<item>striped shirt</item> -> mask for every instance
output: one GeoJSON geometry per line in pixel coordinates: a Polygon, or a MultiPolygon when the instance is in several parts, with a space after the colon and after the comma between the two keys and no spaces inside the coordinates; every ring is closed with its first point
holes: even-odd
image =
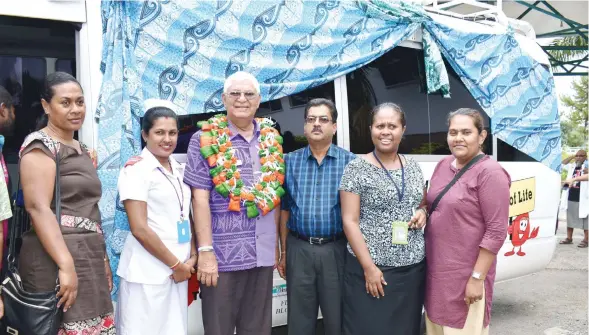
{"type": "Polygon", "coordinates": [[[285,160],[286,165],[285,188],[287,194],[284,199],[282,209],[290,212],[290,217],[287,225],[290,230],[308,237],[331,237],[343,232],[339,191],[339,185],[346,165],[355,158],[354,154],[332,144],[322,162],[318,164],[309,147],[302,148],[286,155],[285,160]]]}

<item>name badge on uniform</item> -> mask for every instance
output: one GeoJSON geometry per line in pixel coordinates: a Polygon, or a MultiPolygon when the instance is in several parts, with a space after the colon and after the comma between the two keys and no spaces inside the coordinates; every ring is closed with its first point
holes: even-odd
{"type": "Polygon", "coordinates": [[[177,222],[178,236],[178,243],[182,244],[190,242],[191,238],[190,233],[190,228],[189,221],[187,220],[181,220],[177,222]]]}
{"type": "Polygon", "coordinates": [[[397,221],[396,221],[392,223],[392,243],[395,244],[405,245],[408,244],[408,226],[407,222],[397,221]]]}

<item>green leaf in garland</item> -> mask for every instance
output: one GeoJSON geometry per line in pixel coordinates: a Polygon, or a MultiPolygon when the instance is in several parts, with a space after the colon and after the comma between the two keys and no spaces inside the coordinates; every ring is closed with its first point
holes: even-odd
{"type": "Polygon", "coordinates": [[[267,182],[262,182],[260,183],[264,189],[265,188],[268,186],[267,182]]]}
{"type": "Polygon", "coordinates": [[[211,146],[207,146],[200,148],[200,152],[201,154],[205,159],[215,154],[217,154],[216,153],[213,147],[215,146],[213,145],[209,145],[211,146]]]}
{"type": "Polygon", "coordinates": [[[219,128],[224,128],[228,126],[228,123],[224,121],[222,121],[218,124],[219,128]]]}
{"type": "Polygon", "coordinates": [[[285,195],[286,191],[281,186],[277,186],[279,187],[275,188],[276,192],[276,195],[280,198],[281,198],[285,195]]]}
{"type": "Polygon", "coordinates": [[[231,171],[228,171],[226,175],[227,175],[227,179],[229,179],[233,178],[234,173],[232,172],[234,171],[229,170],[231,171]]]}
{"type": "Polygon", "coordinates": [[[242,179],[238,180],[236,184],[236,188],[240,188],[244,186],[244,184],[242,180],[240,180],[242,179]]]}
{"type": "Polygon", "coordinates": [[[269,152],[272,153],[274,153],[278,151],[278,148],[277,148],[273,146],[269,148],[269,152]]]}
{"type": "Polygon", "coordinates": [[[232,192],[232,193],[234,196],[238,196],[238,198],[241,194],[241,189],[239,188],[235,188],[232,192]]]}
{"type": "Polygon", "coordinates": [[[197,123],[197,127],[201,129],[203,125],[209,123],[206,121],[200,121],[198,122],[197,123]]]}
{"type": "Polygon", "coordinates": [[[213,144],[215,145],[211,145],[211,147],[215,154],[219,153],[219,145],[213,144]]]}
{"type": "Polygon", "coordinates": [[[234,164],[231,165],[231,170],[235,172],[236,170],[237,172],[237,166],[234,164]]]}
{"type": "Polygon", "coordinates": [[[229,189],[226,184],[227,183],[221,183],[215,187],[215,189],[217,192],[217,193],[226,198],[229,194],[229,189]]]}
{"type": "Polygon", "coordinates": [[[254,218],[258,216],[259,214],[258,208],[254,205],[247,205],[246,208],[248,218],[254,218]]]}
{"type": "Polygon", "coordinates": [[[278,143],[282,145],[283,143],[283,137],[278,135],[276,135],[275,138],[278,143]]]}
{"type": "Polygon", "coordinates": [[[217,167],[210,169],[210,173],[211,177],[215,177],[216,176],[223,171],[223,167],[221,166],[217,166],[217,167]]]}

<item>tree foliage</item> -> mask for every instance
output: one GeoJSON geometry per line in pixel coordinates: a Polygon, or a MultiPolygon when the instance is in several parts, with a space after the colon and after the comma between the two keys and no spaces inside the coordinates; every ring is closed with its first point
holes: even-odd
{"type": "MultiPolygon", "coordinates": [[[[580,59],[585,56],[589,52],[586,50],[551,50],[547,51],[557,60],[562,61],[567,61],[575,59],[580,59]]],[[[553,46],[559,46],[564,47],[568,46],[583,47],[587,48],[588,44],[586,40],[581,36],[577,35],[563,37],[555,40],[550,44],[553,46]]]]}
{"type": "Polygon", "coordinates": [[[561,129],[563,136],[563,144],[570,147],[586,146],[587,145],[589,120],[588,111],[588,96],[589,82],[587,76],[583,76],[578,80],[573,81],[572,87],[573,89],[573,96],[563,95],[560,97],[562,105],[568,107],[568,111],[561,111],[561,129]]]}

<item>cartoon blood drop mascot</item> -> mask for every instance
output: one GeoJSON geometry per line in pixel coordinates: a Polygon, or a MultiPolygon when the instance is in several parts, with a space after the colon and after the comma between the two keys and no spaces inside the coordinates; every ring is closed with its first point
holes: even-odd
{"type": "Polygon", "coordinates": [[[522,245],[529,239],[537,237],[539,229],[539,227],[534,228],[530,234],[530,230],[529,213],[525,213],[517,216],[514,220],[512,225],[509,225],[508,232],[511,236],[511,242],[513,246],[512,251],[505,253],[505,256],[511,256],[516,254],[515,249],[519,246],[519,250],[517,253],[518,256],[523,256],[527,254],[522,251],[522,245]]]}

